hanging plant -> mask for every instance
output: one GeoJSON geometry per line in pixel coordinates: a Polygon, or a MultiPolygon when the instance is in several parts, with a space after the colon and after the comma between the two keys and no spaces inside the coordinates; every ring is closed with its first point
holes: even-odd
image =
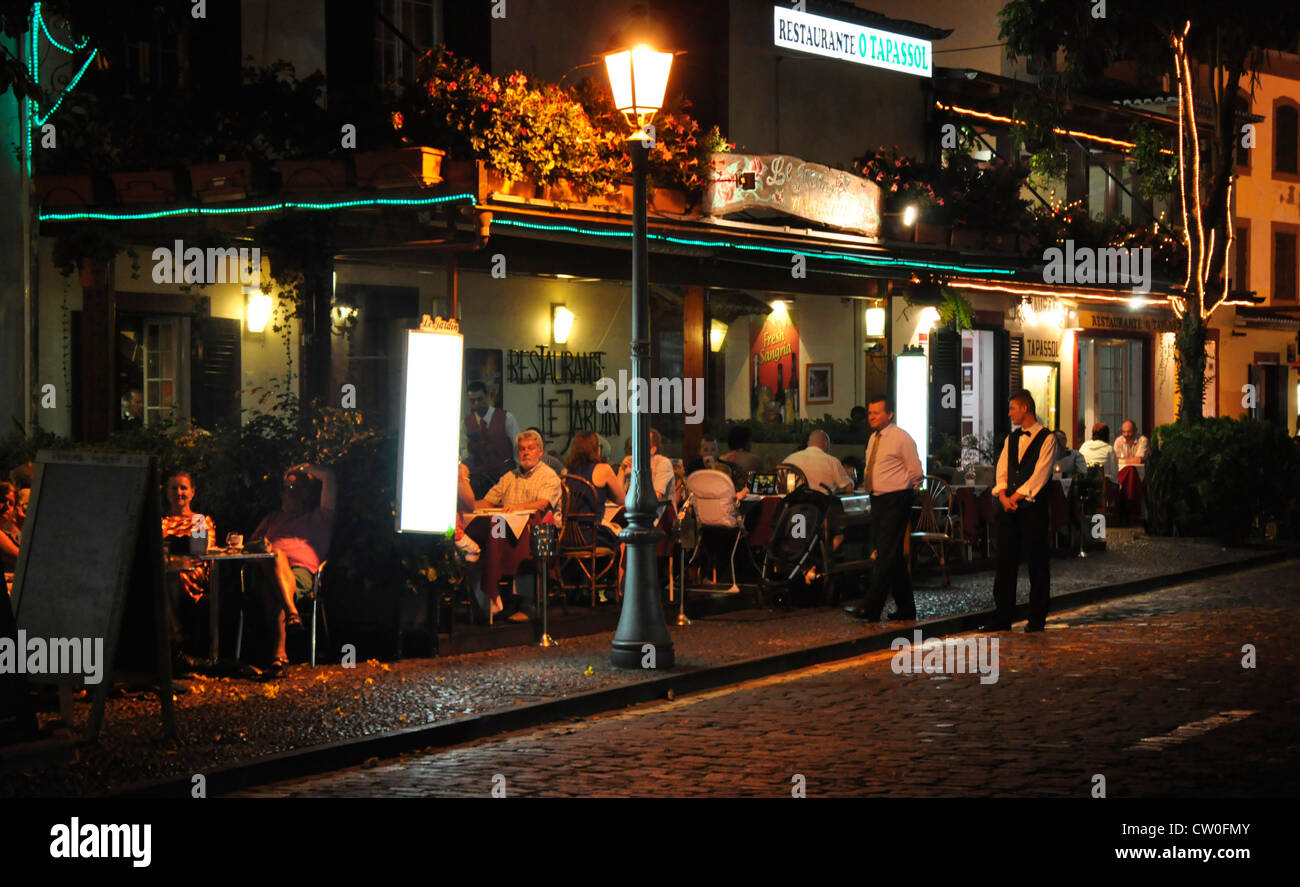
{"type": "Polygon", "coordinates": [[[956,331],[968,330],[973,328],[974,313],[973,305],[961,292],[945,287],[941,287],[942,299],[938,307],[939,319],[941,323],[956,331]]]}

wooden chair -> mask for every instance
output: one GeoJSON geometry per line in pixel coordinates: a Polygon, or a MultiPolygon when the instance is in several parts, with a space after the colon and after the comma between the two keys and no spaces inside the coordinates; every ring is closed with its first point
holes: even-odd
{"type": "Polygon", "coordinates": [[[596,488],[586,479],[566,474],[564,481],[563,525],[559,539],[558,554],[555,560],[557,577],[556,590],[563,593],[580,588],[584,585],[588,586],[592,608],[597,605],[597,586],[610,589],[617,596],[621,546],[610,547],[599,544],[598,531],[604,517],[586,509],[598,501],[596,488]],[[576,563],[582,579],[571,585],[566,585],[563,579],[566,567],[576,563]]]}
{"type": "Polygon", "coordinates": [[[912,556],[921,545],[927,546],[933,552],[937,552],[941,568],[944,588],[950,585],[946,568],[946,547],[949,542],[956,542],[960,540],[954,533],[954,526],[950,512],[951,492],[949,485],[938,476],[926,475],[923,487],[919,492],[915,530],[910,533],[911,546],[908,561],[909,573],[912,566],[912,556]]]}

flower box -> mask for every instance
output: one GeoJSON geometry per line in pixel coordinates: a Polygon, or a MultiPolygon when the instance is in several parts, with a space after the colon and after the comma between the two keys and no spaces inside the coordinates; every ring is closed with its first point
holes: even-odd
{"type": "Polygon", "coordinates": [[[886,239],[904,242],[913,242],[917,235],[916,228],[920,225],[919,221],[910,226],[905,224],[901,215],[888,214],[885,219],[883,227],[883,235],[886,239]]]}
{"type": "Polygon", "coordinates": [[[347,163],[341,159],[319,159],[317,160],[285,160],[278,163],[281,179],[281,190],[288,193],[314,193],[343,190],[347,183],[347,163]]]}
{"type": "Polygon", "coordinates": [[[997,252],[1006,253],[1016,253],[1018,250],[1017,234],[1013,233],[990,233],[986,235],[985,242],[986,247],[997,252]]]}
{"type": "Polygon", "coordinates": [[[498,170],[490,168],[485,168],[484,187],[486,193],[525,199],[544,199],[546,195],[546,188],[528,178],[514,179],[506,178],[504,174],[498,170]]]}
{"type": "Polygon", "coordinates": [[[945,226],[933,224],[919,220],[915,224],[915,243],[948,246],[951,229],[945,226]]]}
{"type": "Polygon", "coordinates": [[[90,175],[42,175],[36,177],[35,183],[37,204],[41,206],[86,207],[94,204],[94,182],[90,175]]]}
{"type": "Polygon", "coordinates": [[[441,172],[444,183],[454,191],[467,191],[479,194],[478,186],[482,162],[474,160],[465,161],[446,158],[442,161],[441,172]]]}
{"type": "Polygon", "coordinates": [[[687,194],[683,191],[676,189],[659,187],[653,190],[651,197],[651,208],[657,212],[682,215],[687,213],[687,194]]]}
{"type": "Polygon", "coordinates": [[[193,192],[198,199],[204,202],[214,202],[243,199],[248,196],[251,187],[252,171],[251,163],[247,161],[224,161],[215,163],[191,164],[189,168],[193,192]]]}
{"type": "Polygon", "coordinates": [[[177,193],[176,176],[171,170],[154,170],[149,171],[118,173],[111,174],[118,202],[125,204],[144,204],[167,203],[175,200],[177,193]]]}
{"type": "Polygon", "coordinates": [[[971,250],[983,249],[985,236],[983,230],[963,227],[964,228],[954,228],[952,233],[951,244],[953,248],[971,250]]]}
{"type": "Polygon", "coordinates": [[[443,182],[441,169],[445,156],[445,151],[428,147],[408,147],[396,149],[358,153],[355,158],[356,178],[358,187],[383,189],[396,188],[428,187],[443,182]]]}

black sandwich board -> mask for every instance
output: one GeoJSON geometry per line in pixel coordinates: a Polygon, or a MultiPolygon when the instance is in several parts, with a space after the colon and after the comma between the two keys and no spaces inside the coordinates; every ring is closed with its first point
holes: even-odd
{"type": "Polygon", "coordinates": [[[72,687],[87,687],[94,695],[84,738],[94,742],[102,725],[106,696],[116,674],[146,675],[157,684],[167,738],[176,736],[168,625],[164,598],[158,462],[154,456],[42,451],[38,456],[12,593],[17,632],[28,644],[47,643],[47,671],[25,675],[30,683],[59,685],[68,721],[72,687]],[[64,658],[76,658],[67,647],[75,641],[93,651],[95,640],[102,642],[99,683],[89,684],[84,673],[52,673],[55,643],[64,644],[64,658]]]}

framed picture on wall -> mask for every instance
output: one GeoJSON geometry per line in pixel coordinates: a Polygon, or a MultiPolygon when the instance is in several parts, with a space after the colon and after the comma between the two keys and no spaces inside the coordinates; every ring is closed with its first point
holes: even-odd
{"type": "Polygon", "coordinates": [[[806,403],[811,404],[824,404],[833,402],[833,365],[829,363],[814,363],[806,365],[806,403]]]}

